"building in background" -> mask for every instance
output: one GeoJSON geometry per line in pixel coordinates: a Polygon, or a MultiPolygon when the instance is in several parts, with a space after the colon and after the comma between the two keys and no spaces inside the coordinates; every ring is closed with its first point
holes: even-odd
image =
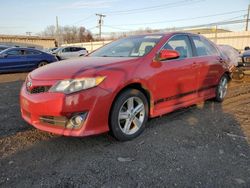
{"type": "Polygon", "coordinates": [[[13,46],[27,47],[39,49],[45,49],[52,48],[58,45],[56,41],[55,38],[46,37],[32,36],[11,35],[0,35],[0,44],[4,45],[13,46]]]}

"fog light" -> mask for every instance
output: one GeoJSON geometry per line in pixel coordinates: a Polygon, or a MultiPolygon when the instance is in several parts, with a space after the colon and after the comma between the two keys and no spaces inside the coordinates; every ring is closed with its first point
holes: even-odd
{"type": "Polygon", "coordinates": [[[75,129],[80,128],[83,124],[86,118],[87,114],[88,113],[84,113],[82,114],[78,114],[71,117],[66,126],[66,128],[75,129]]]}

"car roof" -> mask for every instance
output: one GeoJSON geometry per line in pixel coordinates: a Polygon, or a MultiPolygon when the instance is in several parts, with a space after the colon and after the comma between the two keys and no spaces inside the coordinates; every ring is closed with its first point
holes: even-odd
{"type": "Polygon", "coordinates": [[[77,46],[64,46],[59,48],[63,48],[72,47],[75,48],[83,48],[85,47],[77,46]]]}
{"type": "Polygon", "coordinates": [[[134,37],[145,36],[149,36],[149,35],[153,36],[157,35],[168,36],[179,34],[190,35],[195,35],[199,36],[199,34],[198,34],[187,32],[173,31],[175,32],[163,32],[149,33],[135,35],[127,36],[130,37],[134,37]]]}

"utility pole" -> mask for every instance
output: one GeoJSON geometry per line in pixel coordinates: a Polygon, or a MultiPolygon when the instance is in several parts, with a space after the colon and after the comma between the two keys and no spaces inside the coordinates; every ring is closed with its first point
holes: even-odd
{"type": "Polygon", "coordinates": [[[60,40],[59,31],[59,27],[58,16],[56,16],[56,39],[59,44],[60,44],[60,40]]]}
{"type": "Polygon", "coordinates": [[[248,31],[248,25],[249,19],[250,7],[250,3],[248,6],[248,9],[246,21],[246,29],[244,30],[248,31]]]}
{"type": "Polygon", "coordinates": [[[215,25],[215,41],[214,41],[217,45],[217,39],[218,29],[218,25],[215,25]]]}
{"type": "Polygon", "coordinates": [[[27,37],[28,36],[32,36],[31,35],[32,32],[26,32],[27,37]]]}
{"type": "Polygon", "coordinates": [[[99,39],[101,39],[101,35],[103,22],[103,18],[107,16],[106,15],[100,14],[96,14],[96,16],[99,16],[98,24],[99,30],[99,39]]]}

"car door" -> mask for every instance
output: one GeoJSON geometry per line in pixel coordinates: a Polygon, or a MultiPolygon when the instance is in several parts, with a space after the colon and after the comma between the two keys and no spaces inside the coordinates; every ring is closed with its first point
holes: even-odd
{"type": "Polygon", "coordinates": [[[71,52],[72,54],[71,49],[71,47],[66,47],[62,49],[60,56],[61,59],[68,59],[72,56],[71,52]]]}
{"type": "Polygon", "coordinates": [[[166,44],[161,48],[164,49],[175,50],[179,52],[180,56],[178,59],[169,60],[158,62],[160,66],[158,71],[155,75],[153,81],[155,85],[154,87],[156,95],[155,106],[155,110],[161,110],[164,112],[166,108],[175,108],[176,105],[180,105],[186,102],[191,101],[196,98],[197,86],[197,67],[192,58],[193,53],[189,37],[186,35],[179,34],[170,38],[166,44]]]}
{"type": "Polygon", "coordinates": [[[6,50],[5,56],[0,59],[1,66],[0,64],[1,71],[13,71],[24,70],[27,65],[27,60],[24,54],[24,50],[20,49],[11,49],[7,51],[6,50]]]}
{"type": "Polygon", "coordinates": [[[28,50],[25,50],[25,54],[27,61],[28,65],[27,65],[29,69],[32,69],[37,68],[37,67],[40,61],[41,62],[43,59],[41,57],[42,54],[38,51],[30,49],[26,49],[28,50]]]}
{"type": "Polygon", "coordinates": [[[194,35],[195,36],[191,36],[191,41],[193,44],[195,51],[195,56],[194,58],[195,62],[199,68],[198,79],[198,93],[200,97],[204,97],[205,98],[210,95],[214,93],[214,91],[213,91],[218,83],[219,78],[223,72],[223,60],[220,56],[220,54],[217,49],[213,46],[213,44],[204,38],[200,36],[194,35]]]}
{"type": "Polygon", "coordinates": [[[86,48],[77,47],[77,55],[79,56],[83,56],[87,54],[88,53],[86,49],[86,48]]]}
{"type": "Polygon", "coordinates": [[[75,47],[71,47],[71,57],[78,57],[80,55],[80,51],[79,53],[80,49],[80,48],[75,47]]]}

